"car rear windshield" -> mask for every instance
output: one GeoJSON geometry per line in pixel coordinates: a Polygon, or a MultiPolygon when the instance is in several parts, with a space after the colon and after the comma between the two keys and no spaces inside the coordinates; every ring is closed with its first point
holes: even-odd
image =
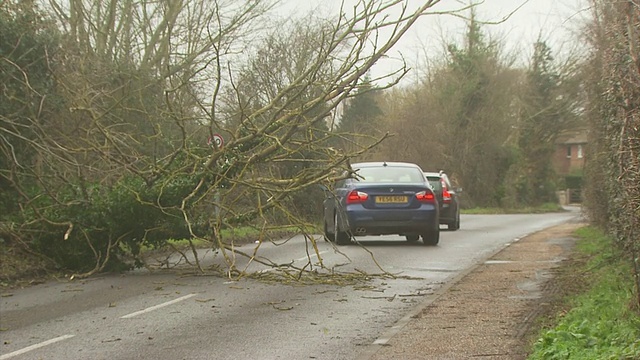
{"type": "Polygon", "coordinates": [[[433,188],[438,191],[441,190],[442,190],[442,186],[440,177],[433,177],[427,176],[427,179],[433,188]]]}
{"type": "Polygon", "coordinates": [[[425,181],[423,174],[419,169],[412,167],[406,167],[390,166],[384,167],[364,167],[357,170],[358,178],[356,179],[360,182],[371,183],[416,183],[425,181]]]}

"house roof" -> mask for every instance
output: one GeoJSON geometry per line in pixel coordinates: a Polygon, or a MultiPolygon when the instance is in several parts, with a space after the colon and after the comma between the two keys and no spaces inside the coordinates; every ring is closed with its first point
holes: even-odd
{"type": "Polygon", "coordinates": [[[567,145],[574,144],[587,144],[588,133],[587,129],[575,129],[577,130],[566,131],[559,135],[556,141],[557,144],[563,144],[567,145]]]}

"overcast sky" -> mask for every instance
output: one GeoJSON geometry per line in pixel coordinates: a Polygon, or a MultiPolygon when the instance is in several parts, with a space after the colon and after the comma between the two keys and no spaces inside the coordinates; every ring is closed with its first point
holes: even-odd
{"type": "MultiPolygon", "coordinates": [[[[558,57],[564,52],[573,51],[578,44],[576,35],[590,13],[587,7],[588,0],[476,0],[478,20],[494,23],[501,22],[495,25],[487,24],[482,29],[493,39],[501,39],[505,45],[505,51],[510,54],[516,54],[521,65],[526,63],[531,54],[534,43],[539,36],[547,42],[558,57]]],[[[383,72],[398,66],[393,60],[401,52],[411,67],[420,67],[425,65],[425,56],[436,57],[442,53],[443,39],[448,43],[462,41],[466,25],[463,19],[444,15],[422,17],[389,54],[389,58],[378,65],[377,71],[383,72]]],[[[316,12],[337,13],[343,0],[284,0],[285,4],[282,11],[295,15],[304,13],[312,9],[316,12]]],[[[442,11],[467,5],[469,1],[443,0],[430,10],[442,11]]],[[[423,2],[419,0],[407,0],[409,5],[417,7],[423,2]]],[[[345,0],[351,4],[357,0],[345,0]]]]}

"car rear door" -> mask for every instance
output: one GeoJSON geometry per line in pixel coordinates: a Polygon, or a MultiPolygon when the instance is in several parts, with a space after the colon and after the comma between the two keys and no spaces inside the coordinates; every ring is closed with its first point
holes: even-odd
{"type": "Polygon", "coordinates": [[[443,201],[443,194],[442,190],[443,190],[441,181],[442,181],[440,177],[438,176],[427,176],[428,182],[432,185],[434,194],[435,194],[437,200],[441,207],[442,207],[443,201]]]}

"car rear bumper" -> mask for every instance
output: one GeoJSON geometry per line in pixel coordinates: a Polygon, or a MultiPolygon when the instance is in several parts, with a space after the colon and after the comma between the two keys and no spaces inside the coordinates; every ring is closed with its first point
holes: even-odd
{"type": "Polygon", "coordinates": [[[423,234],[426,232],[431,231],[439,227],[438,215],[437,211],[431,210],[421,210],[419,211],[413,211],[409,214],[402,214],[405,216],[398,216],[394,219],[389,219],[388,216],[383,216],[372,211],[347,211],[350,232],[355,236],[372,235],[405,234],[423,234]]]}
{"type": "Polygon", "coordinates": [[[451,204],[446,204],[441,207],[440,212],[440,224],[446,224],[455,220],[457,216],[457,209],[451,204]]]}

